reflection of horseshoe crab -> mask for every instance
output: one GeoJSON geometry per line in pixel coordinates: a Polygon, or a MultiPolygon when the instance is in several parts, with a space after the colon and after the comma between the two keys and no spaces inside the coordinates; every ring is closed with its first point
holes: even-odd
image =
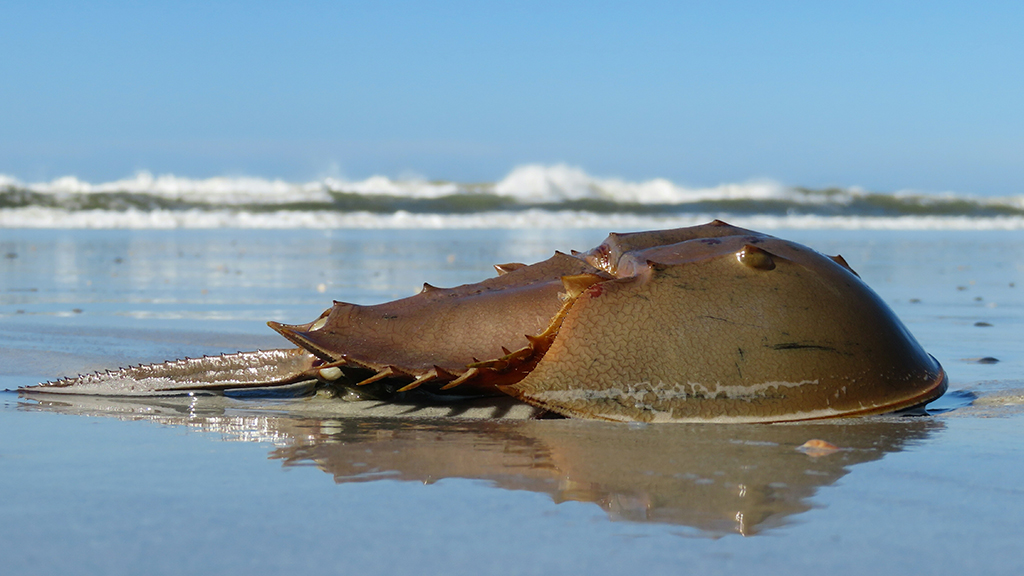
{"type": "Polygon", "coordinates": [[[274,414],[232,413],[224,398],[130,400],[88,397],[65,397],[24,405],[29,409],[160,421],[224,434],[231,439],[271,441],[279,446],[270,454],[288,466],[312,464],[333,475],[337,482],[367,482],[383,479],[431,482],[447,478],[483,479],[505,489],[548,493],[556,503],[570,500],[597,503],[615,520],[669,523],[694,527],[707,536],[736,532],[749,535],[787,523],[790,516],[807,511],[818,488],[833,484],[856,464],[876,460],[942,429],[942,422],[929,418],[866,418],[823,424],[781,425],[682,425],[637,427],[593,422],[546,420],[498,420],[338,417],[312,417],[309,406],[277,405],[274,414]],[[815,458],[796,449],[813,437],[836,444],[841,449],[815,458]]]}
{"type": "Polygon", "coordinates": [[[431,482],[449,477],[488,479],[501,488],[549,493],[556,502],[571,500],[597,503],[615,520],[650,521],[692,526],[710,535],[735,531],[747,535],[785,523],[788,517],[811,509],[810,499],[819,487],[830,485],[847,473],[851,465],[879,459],[886,453],[900,451],[907,443],[922,439],[943,425],[931,419],[867,419],[839,424],[769,426],[759,425],[698,425],[654,426],[636,429],[616,425],[555,421],[428,423],[335,420],[303,421],[309,441],[272,452],[287,465],[314,463],[341,483],[387,479],[431,482]],[[843,449],[821,457],[812,457],[795,449],[811,438],[824,438],[843,449]]]}

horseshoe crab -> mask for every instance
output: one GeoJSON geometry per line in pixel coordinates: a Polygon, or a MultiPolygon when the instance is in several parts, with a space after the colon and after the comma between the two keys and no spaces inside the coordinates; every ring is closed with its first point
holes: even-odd
{"type": "Polygon", "coordinates": [[[427,285],[415,296],[369,307],[337,302],[317,319],[304,325],[268,324],[298,347],[173,361],[60,380],[23,389],[28,392],[133,395],[284,387],[345,389],[368,397],[410,399],[502,393],[565,416],[622,421],[663,422],[775,422],[885,413],[921,406],[944,394],[948,379],[938,362],[925,352],[897,317],[839,256],[829,257],[798,244],[718,222],[681,229],[610,235],[599,247],[584,253],[560,253],[540,263],[496,265],[497,277],[451,289],[427,285]]]}

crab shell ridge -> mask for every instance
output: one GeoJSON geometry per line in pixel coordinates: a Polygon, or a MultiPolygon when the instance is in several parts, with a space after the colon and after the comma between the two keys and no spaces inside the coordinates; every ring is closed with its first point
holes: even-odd
{"type": "Polygon", "coordinates": [[[363,383],[398,381],[403,392],[432,381],[445,391],[457,386],[478,393],[499,391],[566,416],[642,422],[772,422],[884,413],[922,405],[942,395],[948,382],[940,364],[927,354],[881,299],[840,258],[824,256],[804,246],[715,221],[705,226],[632,234],[614,234],[589,253],[559,254],[534,266],[506,265],[497,278],[448,290],[427,286],[420,295],[374,307],[338,303],[318,320],[302,326],[270,325],[338,371],[329,374],[363,383]]]}

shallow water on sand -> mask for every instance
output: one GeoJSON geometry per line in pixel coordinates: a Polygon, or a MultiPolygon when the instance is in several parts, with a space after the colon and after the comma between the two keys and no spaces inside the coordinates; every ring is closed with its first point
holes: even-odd
{"type": "MultiPolygon", "coordinates": [[[[322,400],[263,400],[211,397],[132,401],[64,398],[43,401],[0,393],[1,530],[9,573],[293,573],[299,570],[372,573],[637,573],[772,571],[801,574],[1020,572],[1024,491],[1019,484],[1024,452],[1024,238],[1012,232],[774,232],[830,254],[840,253],[889,304],[950,375],[951,392],[934,404],[932,416],[773,426],[629,426],[577,421],[449,418],[458,410],[361,412],[322,400]],[[796,450],[812,437],[828,440],[841,450],[817,454],[796,450]]],[[[543,260],[553,250],[586,249],[600,242],[606,231],[246,231],[63,231],[1,230],[0,252],[0,388],[13,388],[66,375],[140,362],[285,345],[263,322],[309,322],[335,299],[369,304],[414,293],[424,281],[443,287],[491,276],[491,263],[543,260]]],[[[474,413],[524,415],[484,402],[474,413]]]]}

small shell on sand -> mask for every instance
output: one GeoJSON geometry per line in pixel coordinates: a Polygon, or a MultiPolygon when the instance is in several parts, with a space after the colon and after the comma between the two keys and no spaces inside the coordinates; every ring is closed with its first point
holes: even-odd
{"type": "Polygon", "coordinates": [[[811,439],[796,449],[812,457],[818,457],[827,456],[841,449],[837,446],[822,439],[811,439]]]}

